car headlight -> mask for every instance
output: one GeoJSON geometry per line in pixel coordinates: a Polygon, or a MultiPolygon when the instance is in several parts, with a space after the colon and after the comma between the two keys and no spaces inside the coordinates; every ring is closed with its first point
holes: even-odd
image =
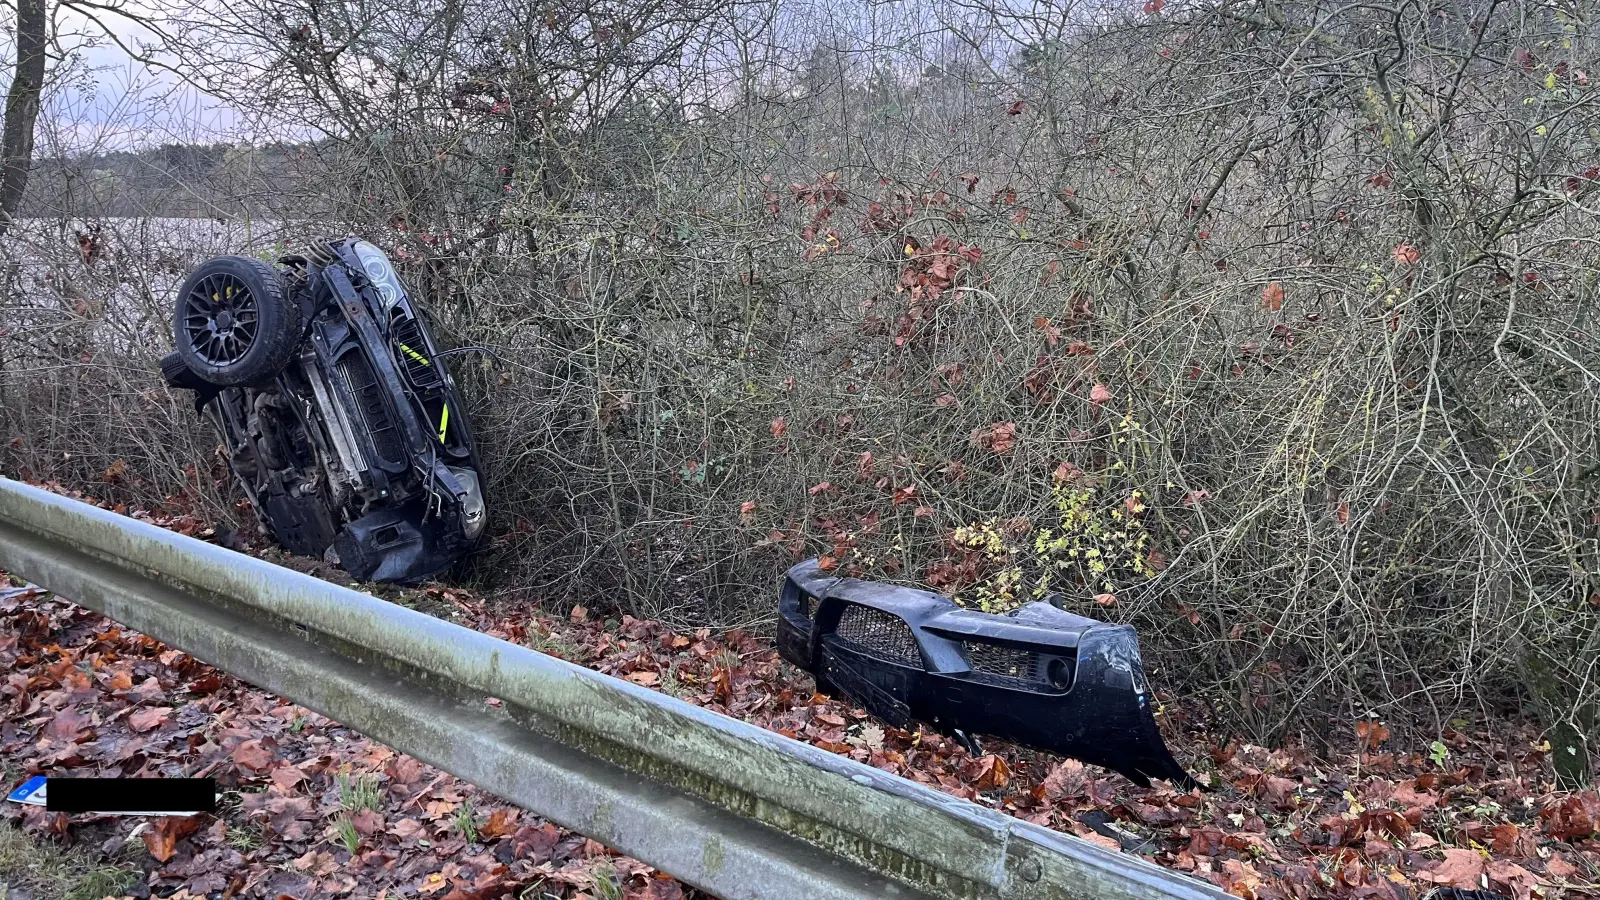
{"type": "Polygon", "coordinates": [[[385,312],[391,310],[398,302],[405,292],[394,265],[383,251],[369,242],[358,240],[353,243],[352,248],[360,262],[367,277],[377,291],[385,312]]]}
{"type": "Polygon", "coordinates": [[[482,532],[487,521],[486,506],[477,473],[470,469],[453,467],[447,467],[465,491],[465,496],[462,503],[461,522],[464,536],[469,540],[473,540],[482,532]]]}

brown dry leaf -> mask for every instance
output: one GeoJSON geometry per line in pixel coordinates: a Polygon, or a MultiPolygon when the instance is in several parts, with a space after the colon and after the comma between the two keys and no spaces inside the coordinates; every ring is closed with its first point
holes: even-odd
{"type": "Polygon", "coordinates": [[[660,679],[658,673],[651,671],[637,671],[629,673],[626,677],[627,680],[636,684],[647,687],[652,687],[658,684],[660,679]]]}
{"type": "Polygon", "coordinates": [[[201,825],[201,816],[177,817],[168,816],[156,819],[142,834],[143,841],[153,858],[162,863],[168,862],[174,854],[177,842],[198,830],[201,825]]]}
{"type": "Polygon", "coordinates": [[[45,733],[52,739],[68,743],[79,743],[91,737],[90,725],[91,717],[78,712],[75,708],[67,707],[54,715],[45,733]]]}
{"type": "Polygon", "coordinates": [[[1001,757],[992,754],[983,757],[977,761],[980,765],[977,776],[974,782],[974,787],[979,790],[996,790],[1005,787],[1010,781],[1011,775],[1009,767],[1001,757]]]}
{"type": "Polygon", "coordinates": [[[1566,860],[1560,853],[1552,855],[1546,865],[1546,870],[1549,876],[1560,881],[1570,881],[1581,871],[1575,866],[1566,860]]]}
{"type": "Polygon", "coordinates": [[[1515,900],[1530,900],[1534,889],[1540,884],[1540,879],[1527,869],[1509,860],[1498,859],[1489,863],[1486,872],[1492,885],[1505,888],[1510,891],[1515,900]]]}
{"type": "Polygon", "coordinates": [[[788,427],[785,417],[780,416],[772,420],[770,427],[770,432],[774,438],[782,438],[786,433],[788,427]]]}
{"type": "Polygon", "coordinates": [[[294,766],[286,765],[275,768],[271,773],[270,777],[271,781],[285,791],[290,790],[300,783],[306,780],[305,772],[294,766]]]}
{"type": "Polygon", "coordinates": [[[517,829],[517,821],[520,811],[516,809],[502,808],[494,811],[487,822],[479,827],[479,833],[488,839],[498,838],[514,833],[517,829]]]}
{"type": "Polygon", "coordinates": [[[150,731],[158,727],[167,720],[171,709],[164,707],[150,707],[137,710],[126,718],[131,730],[137,733],[142,733],[150,731]]]}
{"type": "Polygon", "coordinates": [[[240,767],[258,774],[265,772],[269,769],[274,759],[271,738],[266,739],[253,739],[242,743],[233,750],[232,760],[240,767]]]}
{"type": "Polygon", "coordinates": [[[1445,860],[1430,870],[1418,873],[1416,878],[1444,886],[1466,889],[1476,889],[1481,887],[1481,880],[1485,872],[1485,862],[1483,856],[1475,850],[1458,848],[1446,848],[1444,852],[1445,860]]]}

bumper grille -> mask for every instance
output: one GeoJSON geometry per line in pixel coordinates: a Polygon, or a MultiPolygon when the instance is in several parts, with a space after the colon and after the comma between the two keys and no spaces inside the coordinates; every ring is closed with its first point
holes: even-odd
{"type": "Polygon", "coordinates": [[[1035,652],[987,643],[964,641],[963,648],[969,664],[973,670],[990,675],[1042,683],[1047,680],[1041,656],[1035,652]]]}
{"type": "Polygon", "coordinates": [[[349,353],[339,360],[338,368],[356,402],[361,418],[369,433],[375,450],[380,459],[387,463],[396,464],[403,462],[405,455],[400,433],[382,396],[382,390],[368,361],[358,353],[349,353]]]}
{"type": "Polygon", "coordinates": [[[428,390],[439,387],[442,383],[437,367],[429,357],[428,350],[419,325],[415,318],[397,310],[390,329],[391,339],[398,364],[412,385],[419,390],[428,390]]]}
{"type": "Polygon", "coordinates": [[[845,607],[835,633],[839,637],[888,660],[920,667],[922,660],[916,642],[908,626],[900,618],[870,607],[852,604],[845,607]]]}

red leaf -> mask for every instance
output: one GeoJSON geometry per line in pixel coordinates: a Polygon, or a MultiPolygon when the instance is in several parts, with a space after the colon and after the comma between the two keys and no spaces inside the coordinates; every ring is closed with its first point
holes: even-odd
{"type": "Polygon", "coordinates": [[[1143,11],[1147,14],[1155,14],[1161,11],[1165,4],[1165,0],[1148,0],[1143,5],[1143,11]]]}
{"type": "Polygon", "coordinates": [[[1393,248],[1392,255],[1395,261],[1403,265],[1409,265],[1414,264],[1419,261],[1421,255],[1419,250],[1414,245],[1407,243],[1402,243],[1393,248]]]}
{"type": "Polygon", "coordinates": [[[1107,402],[1113,399],[1113,395],[1107,386],[1103,384],[1095,384],[1091,390],[1090,395],[1090,400],[1092,404],[1097,405],[1107,402]]]}
{"type": "Polygon", "coordinates": [[[782,438],[785,434],[787,430],[787,423],[785,418],[781,416],[772,420],[770,427],[771,434],[775,438],[782,438]]]}
{"type": "Polygon", "coordinates": [[[834,486],[829,481],[822,481],[808,489],[808,494],[813,496],[834,490],[834,486]]]}
{"type": "Polygon", "coordinates": [[[1019,100],[1011,104],[1007,111],[1007,116],[1019,116],[1024,110],[1026,105],[1025,101],[1019,100]]]}

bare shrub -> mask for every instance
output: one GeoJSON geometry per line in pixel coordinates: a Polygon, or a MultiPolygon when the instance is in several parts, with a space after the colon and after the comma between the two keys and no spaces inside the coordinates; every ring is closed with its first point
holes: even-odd
{"type": "MultiPolygon", "coordinates": [[[[1596,207],[1600,183],[1590,10],[1494,2],[1377,7],[1179,2],[1016,11],[953,3],[918,12],[764,4],[517,7],[413,0],[394,5],[234,5],[202,32],[252,65],[216,72],[235,103],[314,130],[318,138],[275,158],[275,189],[260,196],[287,234],[354,228],[392,245],[448,338],[495,351],[457,363],[489,461],[499,537],[477,578],[685,622],[749,625],[768,618],[774,576],[803,555],[828,555],[841,573],[916,581],[1000,607],[1056,589],[1069,607],[1135,622],[1169,686],[1209,701],[1257,739],[1374,710],[1436,732],[1461,711],[1537,708],[1575,778],[1594,727],[1597,540],[1596,207]]],[[[104,388],[75,352],[149,368],[160,329],[140,331],[148,357],[74,317],[64,283],[94,283],[80,262],[69,279],[12,288],[10,298],[52,291],[49,341],[35,320],[2,343],[6,423],[36,455],[6,458],[55,477],[93,478],[117,457],[171,491],[180,460],[203,466],[202,438],[163,396],[116,440],[71,452],[60,435],[76,397],[104,388]]],[[[8,322],[36,314],[8,300],[8,322]]]]}

